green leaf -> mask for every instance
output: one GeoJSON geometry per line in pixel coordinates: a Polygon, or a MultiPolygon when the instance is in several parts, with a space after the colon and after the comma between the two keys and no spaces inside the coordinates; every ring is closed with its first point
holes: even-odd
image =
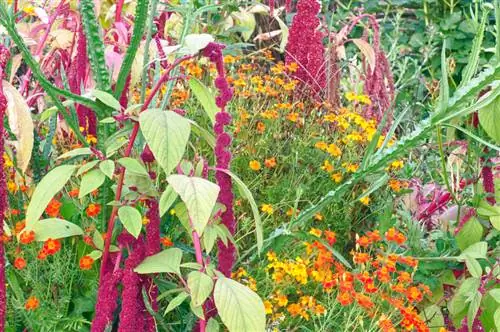
{"type": "Polygon", "coordinates": [[[79,192],[79,197],[80,199],[84,197],[98,188],[103,184],[105,180],[105,176],[104,173],[99,170],[96,170],[98,169],[87,172],[82,178],[80,187],[79,192]]]}
{"type": "Polygon", "coordinates": [[[206,332],[218,332],[220,331],[220,327],[219,324],[216,319],[212,318],[210,318],[207,323],[206,328],[206,332]]]}
{"type": "Polygon", "coordinates": [[[264,304],[258,295],[248,288],[233,280],[225,277],[219,274],[214,291],[214,296],[215,304],[221,319],[230,332],[252,331],[255,332],[265,331],[265,324],[266,322],[264,304]]]}
{"type": "Polygon", "coordinates": [[[102,250],[103,250],[104,246],[104,241],[102,235],[96,230],[93,235],[93,242],[97,249],[102,250]]]}
{"type": "Polygon", "coordinates": [[[216,228],[210,225],[206,227],[204,233],[202,237],[203,247],[204,247],[207,254],[209,254],[216,242],[218,234],[216,228]]]}
{"type": "Polygon", "coordinates": [[[125,229],[132,235],[137,239],[141,231],[142,227],[142,218],[140,212],[135,208],[128,206],[121,206],[118,211],[118,216],[125,229]]]}
{"type": "Polygon", "coordinates": [[[482,275],[482,270],[481,266],[477,260],[467,255],[465,257],[465,263],[469,272],[472,276],[476,278],[480,278],[482,275]]]}
{"type": "Polygon", "coordinates": [[[95,96],[95,97],[106,105],[114,109],[115,110],[120,110],[121,106],[118,100],[117,100],[109,93],[100,90],[94,89],[91,94],[95,96]]]}
{"type": "Polygon", "coordinates": [[[498,144],[500,144],[500,121],[497,120],[500,119],[500,97],[497,97],[494,102],[491,103],[485,107],[478,111],[479,121],[482,127],[491,138],[498,144]]]}
{"type": "Polygon", "coordinates": [[[194,229],[201,236],[208,222],[217,199],[220,189],[216,184],[202,178],[194,177],[190,177],[183,175],[170,175],[167,179],[168,182],[179,195],[185,204],[194,229]]]}
{"type": "Polygon", "coordinates": [[[77,166],[73,165],[64,165],[55,168],[43,177],[36,187],[26,212],[26,226],[28,227],[38,220],[53,197],[57,193],[62,189],[72,175],[77,166]]]}
{"type": "Polygon", "coordinates": [[[89,149],[91,148],[76,148],[78,149],[71,150],[59,156],[57,159],[62,159],[67,158],[84,155],[88,155],[92,154],[92,151],[89,149]]]}
{"type": "Polygon", "coordinates": [[[476,291],[473,295],[471,300],[469,306],[467,314],[467,322],[469,331],[472,331],[472,326],[480,306],[482,298],[482,295],[480,291],[476,291]]]}
{"type": "Polygon", "coordinates": [[[206,274],[199,271],[192,271],[188,276],[187,282],[190,292],[193,303],[196,306],[201,306],[205,301],[211,293],[213,289],[214,283],[211,277],[206,274]]]}
{"type": "Polygon", "coordinates": [[[492,289],[487,293],[492,296],[496,302],[500,303],[500,288],[495,288],[497,289],[492,289]]]}
{"type": "Polygon", "coordinates": [[[473,217],[468,221],[465,224],[459,232],[456,237],[456,239],[458,246],[462,251],[481,240],[483,232],[483,228],[477,219],[473,217]]]}
{"type": "Polygon", "coordinates": [[[429,328],[431,332],[439,332],[440,328],[444,326],[445,326],[444,318],[442,313],[440,307],[436,305],[431,305],[427,307],[422,311],[421,316],[424,320],[429,328]]]}
{"type": "Polygon", "coordinates": [[[104,160],[99,164],[99,168],[108,178],[112,179],[115,170],[115,166],[114,161],[110,160],[104,160]]]}
{"type": "Polygon", "coordinates": [[[215,115],[218,111],[218,108],[215,102],[214,95],[201,81],[193,77],[194,78],[190,78],[189,83],[190,88],[194,95],[200,103],[208,116],[212,124],[215,124],[215,115]]]}
{"type": "Polygon", "coordinates": [[[257,246],[259,253],[262,249],[263,245],[263,231],[261,219],[259,209],[255,201],[251,192],[244,182],[237,176],[229,170],[221,169],[216,170],[228,174],[237,185],[240,191],[245,197],[248,201],[251,207],[254,218],[257,246]]]}
{"type": "Polygon", "coordinates": [[[49,239],[58,239],[72,236],[83,235],[83,230],[78,226],[72,223],[62,219],[54,218],[47,219],[39,220],[26,229],[35,231],[35,241],[45,241],[49,239]]]}
{"type": "Polygon", "coordinates": [[[492,225],[496,230],[500,230],[500,216],[492,216],[491,218],[490,216],[490,221],[492,225]]]}
{"type": "Polygon", "coordinates": [[[498,308],[497,308],[494,314],[494,319],[495,325],[498,330],[500,330],[500,307],[498,308]]]}
{"type": "Polygon", "coordinates": [[[212,35],[208,34],[190,34],[185,36],[184,41],[184,49],[185,47],[187,53],[190,54],[195,54],[206,47],[209,43],[214,41],[214,37],[212,35]]]}
{"type": "Polygon", "coordinates": [[[460,256],[468,256],[472,258],[478,259],[479,258],[486,258],[487,250],[487,246],[488,248],[487,242],[483,241],[481,241],[470,246],[464,250],[460,256]]]}
{"type": "Polygon", "coordinates": [[[165,309],[164,315],[173,310],[183,303],[185,299],[189,297],[189,294],[185,291],[181,291],[176,297],[171,300],[167,306],[166,311],[165,309]]]}
{"type": "Polygon", "coordinates": [[[188,120],[174,112],[168,111],[163,111],[156,109],[150,109],[140,114],[139,119],[141,130],[155,158],[167,175],[176,167],[181,160],[186,148],[189,139],[191,127],[188,120]]]}
{"type": "Polygon", "coordinates": [[[79,176],[85,173],[94,167],[99,163],[99,160],[95,160],[86,163],[79,168],[76,174],[76,176],[79,176]]]}
{"type": "Polygon", "coordinates": [[[191,311],[199,318],[203,320],[205,320],[203,308],[202,306],[195,306],[192,300],[190,303],[190,305],[191,311]]]}
{"type": "Polygon", "coordinates": [[[100,250],[94,250],[88,254],[88,256],[95,260],[97,260],[102,257],[102,251],[100,250]]]}
{"type": "Polygon", "coordinates": [[[449,98],[449,91],[448,74],[447,69],[448,65],[446,59],[446,40],[444,40],[443,43],[441,55],[441,75],[440,88],[439,103],[439,112],[443,112],[447,109],[449,98]]]}
{"type": "Polygon", "coordinates": [[[127,172],[133,173],[138,175],[147,176],[149,177],[149,174],[145,167],[137,160],[129,157],[119,158],[118,163],[125,167],[125,168],[127,172]]]}
{"type": "Polygon", "coordinates": [[[135,268],[134,272],[141,274],[160,273],[174,273],[180,276],[180,266],[182,258],[182,250],[175,248],[171,248],[164,250],[157,254],[148,257],[135,268]]]}
{"type": "Polygon", "coordinates": [[[178,196],[178,195],[171,186],[167,186],[165,190],[162,194],[160,198],[159,204],[160,216],[161,217],[170,209],[172,205],[176,200],[178,196]]]}

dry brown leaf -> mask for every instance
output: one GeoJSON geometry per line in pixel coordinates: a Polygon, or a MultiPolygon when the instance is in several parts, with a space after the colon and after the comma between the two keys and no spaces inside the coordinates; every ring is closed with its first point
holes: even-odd
{"type": "Polygon", "coordinates": [[[361,39],[352,39],[352,40],[357,47],[358,47],[368,63],[370,67],[370,70],[373,72],[375,68],[375,61],[376,63],[375,53],[373,49],[370,44],[365,41],[361,39]]]}
{"type": "Polygon", "coordinates": [[[23,174],[28,167],[31,157],[34,140],[34,134],[33,136],[34,127],[29,107],[25,100],[17,90],[16,88],[6,81],[2,81],[3,88],[7,101],[7,113],[9,126],[12,132],[17,137],[16,152],[17,165],[23,174]]]}

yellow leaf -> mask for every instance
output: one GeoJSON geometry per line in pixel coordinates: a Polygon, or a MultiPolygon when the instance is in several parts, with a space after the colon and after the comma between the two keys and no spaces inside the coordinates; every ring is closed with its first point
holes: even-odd
{"type": "Polygon", "coordinates": [[[7,99],[7,114],[10,128],[12,132],[17,138],[16,151],[17,164],[23,173],[26,171],[31,157],[34,139],[33,133],[34,127],[29,107],[24,99],[18,91],[11,84],[6,81],[2,81],[4,92],[7,99]]]}

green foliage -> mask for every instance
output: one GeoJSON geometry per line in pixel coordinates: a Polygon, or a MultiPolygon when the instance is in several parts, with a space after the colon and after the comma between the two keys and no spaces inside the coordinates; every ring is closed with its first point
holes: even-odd
{"type": "Polygon", "coordinates": [[[231,279],[226,278],[219,274],[214,289],[214,298],[217,309],[221,319],[230,332],[245,331],[265,331],[265,315],[264,306],[259,296],[246,287],[231,279]]]}
{"type": "Polygon", "coordinates": [[[158,162],[162,167],[166,174],[169,174],[177,165],[182,160],[190,134],[190,125],[188,121],[179,115],[170,111],[166,112],[155,109],[151,109],[141,113],[139,118],[141,130],[153,154],[158,162]]]}
{"type": "Polygon", "coordinates": [[[142,218],[140,212],[136,208],[129,206],[123,206],[118,209],[118,216],[125,229],[132,235],[136,238],[138,238],[142,228],[142,218]]]}
{"type": "Polygon", "coordinates": [[[133,270],[140,274],[163,273],[174,273],[180,276],[180,266],[182,258],[182,251],[177,248],[171,248],[164,250],[157,254],[148,257],[140,264],[133,270]]]}

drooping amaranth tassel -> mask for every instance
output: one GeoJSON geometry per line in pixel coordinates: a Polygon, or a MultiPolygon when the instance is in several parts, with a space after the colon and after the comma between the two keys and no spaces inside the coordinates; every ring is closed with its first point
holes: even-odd
{"type": "Polygon", "coordinates": [[[6,307],[6,292],[5,269],[5,251],[3,239],[4,231],[4,220],[8,202],[7,198],[6,181],[6,177],[4,169],[4,160],[3,156],[4,152],[4,119],[7,107],[7,99],[3,91],[3,85],[2,81],[7,63],[10,57],[10,53],[4,45],[0,45],[0,331],[5,331],[6,307]]]}

